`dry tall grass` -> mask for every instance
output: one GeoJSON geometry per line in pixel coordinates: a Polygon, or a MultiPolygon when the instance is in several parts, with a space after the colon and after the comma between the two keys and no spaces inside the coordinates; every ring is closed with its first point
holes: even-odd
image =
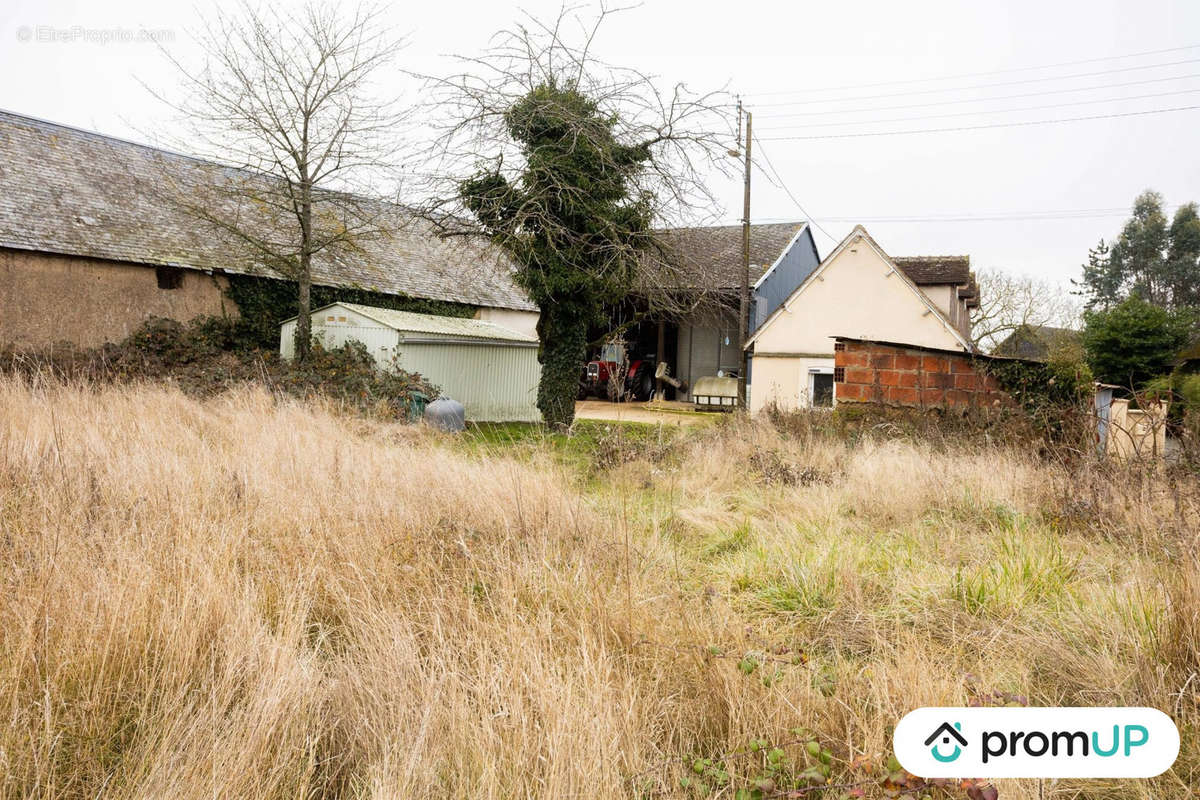
{"type": "MultiPolygon", "coordinates": [[[[5,379],[0,391],[0,796],[18,798],[577,797],[694,796],[679,784],[694,757],[717,757],[757,737],[787,741],[790,728],[807,727],[834,754],[834,783],[847,779],[855,756],[883,763],[893,722],[916,705],[964,703],[985,690],[1028,695],[1033,704],[1147,704],[1170,711],[1183,729],[1184,749],[1174,771],[1153,782],[1005,783],[1003,797],[1185,797],[1200,776],[1197,746],[1200,586],[1195,495],[1146,483],[1136,495],[1080,487],[1094,480],[1000,449],[947,452],[912,443],[844,443],[737,424],[690,435],[673,457],[636,460],[585,478],[549,453],[465,447],[451,439],[242,391],[200,403],[170,389],[148,386],[97,389],[5,379]],[[768,662],[747,677],[736,665],[746,651],[768,662]]],[[[726,760],[730,771],[750,770],[752,758],[726,760]]],[[[801,765],[804,746],[783,748],[801,765]]]]}

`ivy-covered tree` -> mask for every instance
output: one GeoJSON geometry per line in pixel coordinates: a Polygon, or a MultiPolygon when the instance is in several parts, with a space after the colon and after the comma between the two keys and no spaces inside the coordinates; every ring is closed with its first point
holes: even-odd
{"type": "Polygon", "coordinates": [[[1135,294],[1109,309],[1085,311],[1084,345],[1089,365],[1097,380],[1138,390],[1148,381],[1170,372],[1176,356],[1187,342],[1194,317],[1190,312],[1164,309],[1135,294]]]}
{"type": "Polygon", "coordinates": [[[1200,306],[1200,219],[1195,202],[1180,206],[1169,224],[1162,195],[1147,190],[1135,200],[1132,216],[1114,241],[1107,243],[1102,240],[1097,247],[1090,250],[1080,286],[1090,309],[1109,308],[1136,293],[1153,305],[1171,309],[1200,306]]]}
{"type": "Polygon", "coordinates": [[[651,161],[648,143],[621,144],[613,117],[602,112],[596,101],[583,93],[575,80],[557,86],[553,76],[505,111],[504,118],[510,137],[520,145],[525,164],[521,176],[514,181],[494,169],[460,182],[460,198],[495,243],[512,255],[517,266],[514,278],[541,310],[538,332],[542,347],[542,374],[536,402],[548,424],[567,425],[572,421],[581,365],[585,362],[588,328],[607,304],[624,296],[633,287],[640,253],[649,249],[652,214],[648,198],[631,195],[632,177],[651,161]]]}
{"type": "Polygon", "coordinates": [[[660,259],[652,229],[655,224],[712,203],[696,164],[714,164],[729,126],[708,96],[694,97],[681,84],[662,92],[648,75],[595,62],[588,52],[607,11],[582,31],[583,42],[577,47],[568,44],[565,29],[576,20],[568,9],[552,24],[533,23],[497,35],[498,44],[481,57],[466,59],[470,72],[434,80],[432,98],[446,118],[433,148],[437,173],[453,178],[430,192],[436,198],[427,215],[441,225],[445,235],[485,235],[512,258],[515,280],[542,310],[538,328],[542,372],[536,401],[546,423],[561,430],[572,423],[581,370],[586,360],[589,326],[601,322],[603,311],[636,292],[666,297],[681,285],[668,277],[672,267],[660,259]]]}

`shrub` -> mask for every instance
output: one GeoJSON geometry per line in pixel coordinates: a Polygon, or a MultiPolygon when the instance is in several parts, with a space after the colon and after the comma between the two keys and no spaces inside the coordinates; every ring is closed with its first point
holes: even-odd
{"type": "Polygon", "coordinates": [[[419,374],[407,373],[392,365],[382,370],[362,343],[354,342],[331,350],[315,345],[310,359],[303,363],[283,362],[274,351],[245,350],[235,322],[209,316],[184,324],[169,319],[150,318],[121,343],[86,349],[67,344],[35,351],[8,350],[0,354],[0,371],[27,374],[47,374],[60,379],[105,382],[169,379],[193,397],[210,395],[239,385],[259,383],[283,395],[305,398],[322,396],[345,404],[357,410],[391,418],[410,418],[428,398],[435,397],[438,390],[419,374]]]}
{"type": "Polygon", "coordinates": [[[1175,358],[1188,339],[1194,317],[1190,312],[1170,311],[1151,304],[1135,295],[1109,310],[1085,312],[1084,346],[1089,364],[1098,380],[1138,390],[1150,380],[1168,373],[1175,358]]]}
{"type": "Polygon", "coordinates": [[[1046,362],[1022,360],[992,360],[981,364],[981,368],[996,379],[1000,385],[1018,404],[1025,413],[1036,435],[1044,441],[1058,443],[1066,441],[1080,444],[1082,438],[1090,437],[1090,419],[1094,377],[1089,365],[1067,351],[1058,351],[1046,362]]]}

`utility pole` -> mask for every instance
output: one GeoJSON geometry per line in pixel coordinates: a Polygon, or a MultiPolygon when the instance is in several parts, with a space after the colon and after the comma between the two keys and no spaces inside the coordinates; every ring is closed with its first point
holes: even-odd
{"type": "MultiPolygon", "coordinates": [[[[743,217],[741,286],[739,308],[739,328],[738,339],[740,350],[740,367],[738,377],[738,407],[744,412],[748,411],[747,394],[747,383],[749,360],[746,350],[749,326],[750,284],[750,225],[752,114],[746,111],[745,122],[744,213],[743,217]]],[[[739,118],[739,132],[741,127],[742,105],[740,99],[738,104],[739,118]]]]}

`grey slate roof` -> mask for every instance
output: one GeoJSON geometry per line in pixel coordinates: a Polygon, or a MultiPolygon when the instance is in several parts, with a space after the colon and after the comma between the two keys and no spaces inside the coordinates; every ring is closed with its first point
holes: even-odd
{"type": "Polygon", "coordinates": [[[536,337],[509,329],[491,322],[477,320],[416,313],[347,303],[333,303],[314,310],[313,315],[337,306],[345,307],[398,331],[451,337],[516,342],[537,343],[536,337]]]}
{"type": "MultiPolygon", "coordinates": [[[[201,270],[270,274],[231,255],[229,247],[184,209],[160,201],[152,188],[166,180],[184,187],[217,177],[245,180],[245,173],[186,156],[0,110],[0,247],[12,248],[153,265],[169,265],[201,270]]],[[[386,205],[393,231],[364,243],[363,251],[316,258],[313,265],[314,283],[331,286],[351,286],[389,293],[482,306],[537,310],[512,280],[510,262],[480,239],[466,237],[438,238],[427,223],[396,205],[386,205]]]]}
{"type": "MultiPolygon", "coordinates": [[[[742,225],[662,229],[654,234],[664,252],[664,256],[690,288],[710,290],[727,290],[741,286],[740,272],[743,264],[742,245],[742,225]]],[[[801,222],[758,224],[751,226],[750,280],[752,284],[777,260],[787,245],[805,223],[801,222]]]]}

